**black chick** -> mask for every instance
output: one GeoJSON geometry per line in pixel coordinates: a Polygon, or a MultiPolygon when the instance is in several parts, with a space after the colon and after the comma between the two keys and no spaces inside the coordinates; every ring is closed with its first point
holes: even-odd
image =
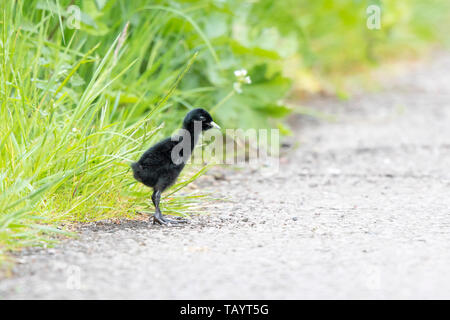
{"type": "Polygon", "coordinates": [[[220,129],[220,128],[213,120],[211,116],[206,110],[198,108],[188,112],[183,122],[182,129],[177,135],[164,139],[147,150],[138,161],[131,165],[135,179],[147,186],[153,188],[152,201],[155,207],[154,223],[164,224],[186,222],[185,220],[171,220],[164,217],[161,213],[159,206],[161,194],[164,190],[173,185],[191,155],[199,136],[202,131],[208,130],[214,127],[220,129]]]}

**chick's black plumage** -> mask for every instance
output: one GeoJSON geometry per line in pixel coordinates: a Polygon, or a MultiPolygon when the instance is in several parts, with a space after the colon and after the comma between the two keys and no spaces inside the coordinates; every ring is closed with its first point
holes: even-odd
{"type": "Polygon", "coordinates": [[[183,122],[182,130],[176,135],[165,139],[159,142],[147,150],[138,161],[131,165],[135,179],[147,186],[153,188],[152,201],[155,206],[154,223],[165,224],[171,223],[186,222],[179,220],[170,220],[162,216],[159,205],[161,193],[169,187],[174,184],[190,156],[196,144],[200,132],[210,129],[214,127],[219,128],[214,122],[210,114],[206,110],[198,108],[188,112],[183,122]]]}

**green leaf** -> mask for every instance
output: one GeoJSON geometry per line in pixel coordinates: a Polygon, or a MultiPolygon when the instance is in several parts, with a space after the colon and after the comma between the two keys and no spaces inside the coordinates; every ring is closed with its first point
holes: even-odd
{"type": "Polygon", "coordinates": [[[291,113],[292,109],[288,107],[283,105],[272,104],[269,104],[265,105],[261,105],[252,107],[259,112],[266,114],[268,116],[275,118],[281,118],[285,117],[291,113]]]}

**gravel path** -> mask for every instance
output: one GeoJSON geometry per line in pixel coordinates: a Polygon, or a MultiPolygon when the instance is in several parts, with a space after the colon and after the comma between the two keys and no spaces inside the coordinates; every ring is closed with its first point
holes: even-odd
{"type": "Polygon", "coordinates": [[[223,180],[215,180],[212,172],[199,183],[232,201],[213,204],[210,214],[196,217],[185,227],[162,228],[137,221],[125,222],[119,225],[103,222],[84,227],[79,240],[68,240],[52,250],[30,250],[20,255],[12,278],[0,281],[0,299],[30,298],[61,299],[94,298],[166,298],[185,299],[222,298],[245,299],[331,298],[450,298],[450,105],[450,55],[437,54],[431,62],[412,67],[408,74],[387,82],[386,89],[380,92],[358,95],[347,101],[324,98],[314,100],[309,104],[336,116],[337,121],[332,123],[303,118],[291,119],[301,145],[283,158],[279,174],[267,178],[249,170],[226,171],[223,180]]]}

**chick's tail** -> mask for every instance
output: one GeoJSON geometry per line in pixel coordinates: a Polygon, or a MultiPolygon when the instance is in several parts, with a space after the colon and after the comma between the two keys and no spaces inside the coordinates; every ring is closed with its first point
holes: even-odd
{"type": "Polygon", "coordinates": [[[133,162],[131,165],[131,167],[133,171],[133,175],[135,179],[141,182],[142,182],[142,178],[144,173],[142,166],[137,162],[133,162]]]}

